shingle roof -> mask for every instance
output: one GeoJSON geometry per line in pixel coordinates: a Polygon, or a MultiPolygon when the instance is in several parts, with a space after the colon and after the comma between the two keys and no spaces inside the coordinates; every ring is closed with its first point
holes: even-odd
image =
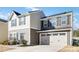
{"type": "Polygon", "coordinates": [[[40,18],[43,19],[49,17],[55,16],[58,15],[64,14],[72,12],[73,11],[68,11],[70,12],[65,12],[52,15],[40,18]]]}
{"type": "Polygon", "coordinates": [[[27,13],[37,12],[41,11],[40,10],[36,10],[34,11],[30,11],[27,13]]]}
{"type": "Polygon", "coordinates": [[[52,15],[48,16],[49,17],[59,15],[69,13],[73,11],[68,11],[70,12],[64,12],[52,15]]]}
{"type": "Polygon", "coordinates": [[[0,18],[0,21],[4,22],[8,22],[8,21],[0,18]]]}
{"type": "Polygon", "coordinates": [[[21,14],[13,10],[13,11],[17,16],[20,15],[21,15],[21,14]]]}

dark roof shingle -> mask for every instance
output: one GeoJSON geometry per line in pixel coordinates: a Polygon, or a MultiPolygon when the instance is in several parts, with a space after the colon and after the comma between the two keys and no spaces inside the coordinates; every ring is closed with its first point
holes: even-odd
{"type": "Polygon", "coordinates": [[[21,15],[21,14],[13,10],[13,11],[17,16],[20,15],[21,15]]]}
{"type": "Polygon", "coordinates": [[[8,22],[8,21],[0,18],[0,21],[4,22],[8,22]]]}
{"type": "Polygon", "coordinates": [[[53,15],[52,15],[41,18],[42,19],[49,17],[55,16],[68,13],[73,12],[71,11],[67,12],[58,13],[53,15]]]}

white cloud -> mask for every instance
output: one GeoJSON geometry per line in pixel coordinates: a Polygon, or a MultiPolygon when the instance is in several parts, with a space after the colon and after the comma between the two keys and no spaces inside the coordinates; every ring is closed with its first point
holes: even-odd
{"type": "Polygon", "coordinates": [[[11,13],[6,14],[2,13],[0,13],[0,18],[3,19],[7,20],[10,14],[11,13]]]}
{"type": "Polygon", "coordinates": [[[32,11],[41,10],[39,8],[35,7],[26,7],[26,9],[30,9],[32,11]]]}
{"type": "Polygon", "coordinates": [[[31,7],[32,12],[33,11],[38,10],[40,10],[40,9],[33,7],[31,7]]]}

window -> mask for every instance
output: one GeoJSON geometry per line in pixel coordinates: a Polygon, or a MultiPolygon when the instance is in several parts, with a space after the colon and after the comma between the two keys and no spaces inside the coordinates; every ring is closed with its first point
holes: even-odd
{"type": "Polygon", "coordinates": [[[52,24],[52,26],[56,26],[57,22],[56,24],[56,18],[52,18],[50,21],[52,24]]]}
{"type": "Polygon", "coordinates": [[[16,26],[17,24],[16,19],[12,20],[11,21],[11,26],[16,26]]]}
{"type": "Polygon", "coordinates": [[[9,37],[10,37],[10,39],[14,40],[18,40],[17,37],[18,39],[17,33],[11,33],[9,37]]]}
{"type": "Polygon", "coordinates": [[[20,39],[23,40],[24,40],[24,37],[25,33],[20,33],[20,39]]]}
{"type": "Polygon", "coordinates": [[[60,35],[65,35],[65,33],[60,33],[60,35]]]}
{"type": "Polygon", "coordinates": [[[12,37],[12,34],[10,34],[10,37],[12,37]]]}
{"type": "Polygon", "coordinates": [[[57,17],[57,26],[61,26],[61,17],[57,17]]]}
{"type": "Polygon", "coordinates": [[[62,16],[62,22],[61,20],[62,26],[64,25],[67,25],[67,16],[62,16]]]}
{"type": "Polygon", "coordinates": [[[71,24],[70,23],[71,17],[71,15],[67,15],[67,25],[71,24]]]}
{"type": "Polygon", "coordinates": [[[54,33],[53,36],[57,36],[58,34],[59,33],[54,33]]]}
{"type": "Polygon", "coordinates": [[[26,22],[25,19],[26,21],[25,17],[21,17],[19,20],[19,25],[25,25],[26,22]]]}
{"type": "Polygon", "coordinates": [[[14,33],[14,40],[17,40],[17,33],[14,33]]]}
{"type": "Polygon", "coordinates": [[[41,34],[41,36],[47,36],[45,34],[41,34]]]}
{"type": "Polygon", "coordinates": [[[52,34],[47,34],[47,36],[50,36],[52,34]]]}
{"type": "Polygon", "coordinates": [[[48,20],[44,20],[43,23],[43,27],[48,27],[48,20]]]}

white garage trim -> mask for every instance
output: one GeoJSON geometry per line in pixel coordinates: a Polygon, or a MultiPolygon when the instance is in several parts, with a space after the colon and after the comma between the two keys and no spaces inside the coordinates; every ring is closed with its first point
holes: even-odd
{"type": "Polygon", "coordinates": [[[39,33],[43,33],[50,32],[54,32],[59,31],[57,32],[64,31],[72,31],[72,28],[67,28],[65,29],[57,29],[49,30],[37,31],[39,33]]]}
{"type": "Polygon", "coordinates": [[[40,33],[40,44],[46,45],[44,44],[52,46],[54,50],[58,50],[64,48],[64,46],[68,45],[67,41],[68,41],[67,35],[69,34],[66,32],[53,32],[49,33],[40,33]],[[42,34],[46,35],[44,39],[44,35],[43,37],[41,36],[42,34]],[[45,38],[45,42],[44,40],[45,38]],[[47,36],[47,37],[46,38],[46,36],[47,36]],[[42,41],[43,41],[43,42],[42,43],[42,41]]]}
{"type": "MultiPolygon", "coordinates": [[[[48,35],[46,34],[50,35],[48,34],[53,35],[55,35],[53,34],[58,33],[58,37],[60,35],[65,35],[66,36],[66,40],[67,38],[67,32],[53,32],[51,33],[40,33],[40,45],[41,43],[42,38],[41,34],[48,35]],[[66,34],[65,34],[65,33],[66,33],[66,34]]],[[[48,40],[50,41],[50,39],[48,40]]],[[[50,42],[48,43],[50,44],[50,42]]]]}

